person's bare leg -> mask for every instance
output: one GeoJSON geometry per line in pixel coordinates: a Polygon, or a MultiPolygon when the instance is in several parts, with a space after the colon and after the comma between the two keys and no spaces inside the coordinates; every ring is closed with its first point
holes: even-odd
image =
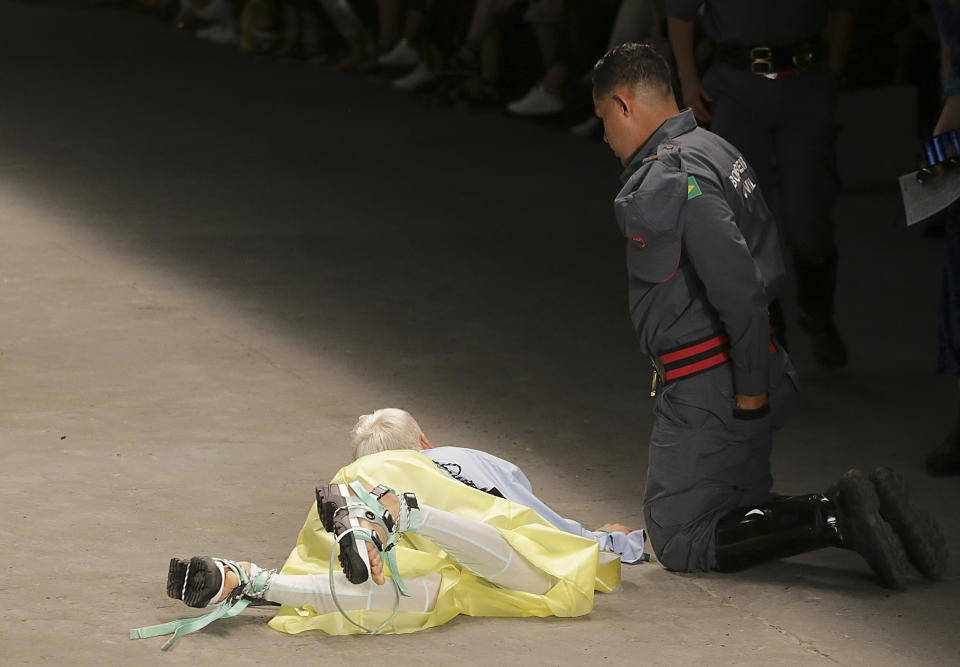
{"type": "Polygon", "coordinates": [[[378,48],[381,53],[386,53],[398,42],[402,34],[403,24],[403,18],[405,14],[405,3],[400,0],[378,0],[379,29],[378,34],[378,48]]]}
{"type": "Polygon", "coordinates": [[[284,5],[282,14],[283,18],[283,34],[282,41],[277,51],[277,55],[282,56],[289,56],[295,49],[300,36],[300,13],[297,8],[289,5],[284,5]]]}
{"type": "Polygon", "coordinates": [[[501,43],[501,34],[499,29],[494,29],[486,35],[480,46],[480,77],[482,82],[495,85],[499,83],[501,71],[501,56],[502,52],[501,43]]]}
{"type": "Polygon", "coordinates": [[[549,67],[542,81],[543,89],[557,97],[563,97],[564,87],[565,87],[568,74],[568,68],[564,63],[558,62],[549,67]]]}
{"type": "Polygon", "coordinates": [[[412,43],[416,41],[424,22],[425,16],[425,12],[418,10],[409,10],[406,15],[404,29],[404,36],[408,41],[412,43]]]}

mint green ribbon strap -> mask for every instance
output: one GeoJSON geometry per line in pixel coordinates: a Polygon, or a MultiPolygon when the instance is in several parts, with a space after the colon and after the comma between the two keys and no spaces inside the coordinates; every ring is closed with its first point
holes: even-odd
{"type": "Polygon", "coordinates": [[[349,484],[350,488],[354,491],[367,508],[374,512],[376,516],[374,522],[381,526],[388,534],[388,542],[383,545],[382,558],[387,566],[399,594],[410,598],[410,594],[399,572],[395,549],[398,539],[398,534],[388,530],[381,516],[387,511],[375,496],[366,491],[357,480],[349,484]]]}
{"type": "Polygon", "coordinates": [[[173,636],[162,645],[161,650],[168,650],[179,637],[198,631],[215,621],[222,618],[228,618],[238,615],[251,603],[248,599],[240,598],[232,603],[228,599],[206,614],[188,619],[183,619],[161,624],[130,630],[130,639],[143,639],[172,634],[173,636]]]}
{"type": "MultiPolygon", "coordinates": [[[[241,595],[234,597],[229,597],[217,605],[209,612],[199,616],[131,630],[129,636],[131,640],[143,639],[172,634],[173,636],[162,645],[161,650],[168,650],[178,638],[202,629],[211,623],[222,618],[231,618],[241,613],[252,601],[241,595]]],[[[251,580],[246,573],[236,562],[223,559],[216,559],[236,573],[241,581],[245,593],[259,594],[263,591],[269,578],[273,571],[262,570],[251,580]]]]}

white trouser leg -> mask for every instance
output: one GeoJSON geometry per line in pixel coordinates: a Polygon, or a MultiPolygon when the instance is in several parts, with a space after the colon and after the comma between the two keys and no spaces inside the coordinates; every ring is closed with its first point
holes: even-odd
{"type": "MultiPolygon", "coordinates": [[[[311,606],[320,614],[338,611],[331,594],[328,575],[291,575],[275,574],[270,579],[264,592],[264,599],[293,607],[311,606]]],[[[376,585],[371,579],[360,585],[350,583],[342,572],[334,572],[337,599],[344,610],[393,610],[396,603],[396,592],[392,585],[376,585]]],[[[410,596],[400,596],[400,611],[428,612],[432,611],[436,603],[441,581],[440,574],[431,574],[426,576],[405,580],[410,596]]]]}
{"type": "Polygon", "coordinates": [[[465,568],[474,574],[503,588],[537,594],[545,594],[553,585],[552,577],[530,564],[525,558],[514,550],[495,528],[482,522],[427,506],[420,505],[420,524],[416,534],[434,542],[465,568]]]}
{"type": "MultiPolygon", "coordinates": [[[[537,594],[545,594],[554,585],[551,577],[532,565],[511,547],[495,528],[475,520],[421,504],[420,509],[420,524],[417,534],[434,542],[465,568],[477,576],[504,588],[537,594]]],[[[328,575],[290,575],[274,574],[264,590],[264,599],[293,607],[311,606],[321,614],[337,611],[330,590],[328,575]]],[[[396,599],[393,585],[378,586],[371,579],[360,585],[350,583],[341,572],[334,572],[335,588],[340,605],[346,610],[365,609],[393,609],[396,599]]],[[[411,597],[400,596],[400,610],[430,612],[435,606],[441,582],[439,573],[405,580],[411,597]]],[[[360,554],[366,560],[364,548],[360,554]]]]}

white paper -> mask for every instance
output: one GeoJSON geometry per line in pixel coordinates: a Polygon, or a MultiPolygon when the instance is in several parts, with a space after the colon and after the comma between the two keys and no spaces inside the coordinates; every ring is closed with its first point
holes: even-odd
{"type": "Polygon", "coordinates": [[[944,170],[943,172],[931,178],[923,185],[919,184],[916,179],[917,172],[913,172],[900,177],[899,181],[904,203],[907,225],[912,225],[924,220],[944,209],[960,197],[960,170],[944,170]]]}

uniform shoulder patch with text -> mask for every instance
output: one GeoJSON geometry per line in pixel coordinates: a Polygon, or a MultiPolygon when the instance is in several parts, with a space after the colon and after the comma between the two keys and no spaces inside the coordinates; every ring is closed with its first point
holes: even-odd
{"type": "Polygon", "coordinates": [[[688,200],[692,199],[701,195],[702,193],[696,180],[693,175],[688,177],[687,192],[687,198],[688,200]]]}

